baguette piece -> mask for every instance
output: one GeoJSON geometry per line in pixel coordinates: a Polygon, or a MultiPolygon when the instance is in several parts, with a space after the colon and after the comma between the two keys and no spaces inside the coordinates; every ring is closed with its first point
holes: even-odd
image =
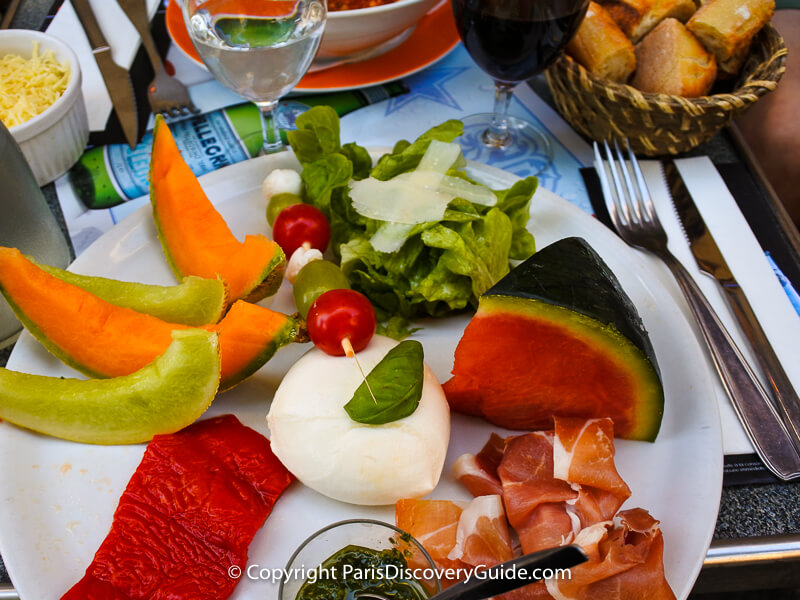
{"type": "Polygon", "coordinates": [[[772,17],[775,7],[775,0],[711,0],[698,9],[686,26],[716,58],[721,77],[733,77],[738,73],[749,51],[751,41],[756,34],[772,17]]]}
{"type": "Polygon", "coordinates": [[[635,43],[639,41],[665,18],[675,18],[682,22],[686,22],[695,12],[696,6],[693,0],[599,0],[629,38],[635,43]]]}
{"type": "Polygon", "coordinates": [[[590,1],[586,14],[576,33],[566,47],[566,52],[593,75],[601,79],[623,83],[627,81],[636,68],[636,60],[633,43],[629,40],[605,9],[594,1],[590,1]]]}
{"type": "Polygon", "coordinates": [[[683,24],[676,19],[668,18],[663,21],[635,47],[637,63],[637,70],[630,84],[644,92],[669,94],[690,98],[708,94],[715,80],[717,68],[714,55],[708,52],[683,24]]]}

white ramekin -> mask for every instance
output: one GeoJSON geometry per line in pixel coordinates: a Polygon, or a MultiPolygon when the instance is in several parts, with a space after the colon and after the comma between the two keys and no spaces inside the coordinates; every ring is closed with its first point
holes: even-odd
{"type": "Polygon", "coordinates": [[[23,123],[9,129],[29,163],[39,185],[45,185],[66,172],[78,159],[85,149],[89,134],[88,120],[81,88],[81,72],[77,57],[70,47],[54,36],[33,30],[12,29],[0,31],[0,55],[15,54],[28,58],[32,55],[35,41],[39,44],[40,54],[51,49],[59,62],[68,61],[70,68],[70,80],[64,93],[44,112],[23,123]]]}

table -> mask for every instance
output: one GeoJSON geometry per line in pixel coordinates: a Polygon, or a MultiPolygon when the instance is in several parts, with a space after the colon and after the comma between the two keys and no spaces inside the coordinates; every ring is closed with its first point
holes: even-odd
{"type": "MultiPolygon", "coordinates": [[[[712,544],[695,587],[695,593],[799,587],[800,586],[800,486],[794,484],[772,484],[729,487],[723,489],[719,515],[712,544]]],[[[786,242],[800,253],[800,236],[763,179],[758,165],[734,130],[723,132],[690,154],[707,154],[718,164],[739,162],[746,166],[745,174],[759,191],[757,212],[762,212],[782,229],[786,242]]],[[[52,7],[53,0],[24,0],[13,23],[15,27],[39,28],[52,7]]],[[[0,600],[16,598],[0,562],[0,600]]],[[[45,195],[63,225],[63,219],[53,185],[44,187],[45,195]]],[[[546,84],[541,77],[530,82],[533,90],[546,101],[550,101],[546,84]]],[[[0,352],[0,365],[5,365],[9,351],[0,352]]],[[[750,222],[755,230],[759,225],[750,222]]]]}

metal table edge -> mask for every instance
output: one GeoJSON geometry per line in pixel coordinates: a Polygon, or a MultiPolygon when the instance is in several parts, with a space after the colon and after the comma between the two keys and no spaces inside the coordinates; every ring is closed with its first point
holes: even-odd
{"type": "Polygon", "coordinates": [[[744,566],[760,564],[766,561],[773,562],[780,560],[800,560],[800,534],[784,534],[776,536],[765,536],[749,538],[717,539],[712,542],[703,565],[703,569],[724,566],[744,566]]]}

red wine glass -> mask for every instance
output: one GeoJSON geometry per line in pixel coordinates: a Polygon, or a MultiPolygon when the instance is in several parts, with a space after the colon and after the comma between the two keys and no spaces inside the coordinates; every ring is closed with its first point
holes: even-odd
{"type": "MultiPolygon", "coordinates": [[[[588,7],[588,0],[451,0],[454,15],[459,34],[468,52],[482,70],[495,81],[494,113],[472,115],[463,119],[466,137],[469,131],[478,131],[478,154],[482,150],[498,150],[505,156],[537,154],[545,159],[538,161],[539,173],[552,162],[552,148],[547,138],[532,123],[507,114],[514,88],[520,83],[543,71],[555,60],[576,31],[588,7]]],[[[469,147],[469,140],[462,142],[462,146],[469,147]]]]}

